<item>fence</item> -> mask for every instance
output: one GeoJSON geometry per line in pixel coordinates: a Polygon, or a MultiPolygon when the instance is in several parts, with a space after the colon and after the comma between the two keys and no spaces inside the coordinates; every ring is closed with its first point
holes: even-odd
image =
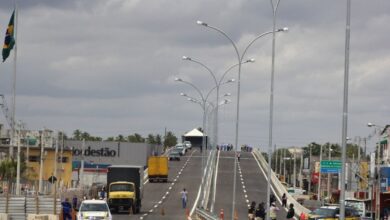
{"type": "MultiPolygon", "coordinates": [[[[274,172],[272,170],[271,177],[271,183],[276,194],[280,199],[284,193],[287,195],[287,201],[289,205],[290,203],[294,204],[294,206],[295,212],[297,216],[300,216],[303,212],[306,216],[310,211],[310,210],[303,206],[292,197],[287,191],[285,187],[284,187],[276,176],[274,172]]],[[[254,150],[253,152],[255,156],[258,160],[260,165],[264,172],[268,170],[268,164],[261,153],[257,150],[254,150]]]]}
{"type": "Polygon", "coordinates": [[[9,220],[23,220],[27,219],[28,214],[56,214],[58,215],[61,211],[61,203],[60,199],[56,199],[56,204],[54,204],[54,197],[42,197],[38,196],[34,197],[28,197],[14,196],[10,197],[6,196],[4,197],[0,197],[0,213],[5,213],[9,215],[9,220]]]}

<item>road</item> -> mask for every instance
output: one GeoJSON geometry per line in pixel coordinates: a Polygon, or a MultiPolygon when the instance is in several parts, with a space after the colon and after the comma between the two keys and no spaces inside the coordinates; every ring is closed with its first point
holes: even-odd
{"type": "MultiPolygon", "coordinates": [[[[144,196],[142,209],[140,214],[134,215],[125,214],[121,215],[114,215],[113,220],[130,219],[153,219],[180,220],[185,219],[186,215],[191,209],[197,194],[200,183],[200,173],[201,155],[199,151],[194,150],[181,157],[181,161],[173,161],[169,162],[169,183],[148,183],[144,185],[144,196]],[[186,210],[181,207],[180,193],[184,187],[188,192],[188,205],[186,210]]],[[[253,155],[247,152],[242,152],[240,160],[237,165],[236,192],[235,215],[240,219],[247,219],[247,214],[248,206],[251,201],[258,203],[263,201],[266,205],[267,182],[265,177],[253,155]]],[[[234,152],[227,152],[221,151],[219,159],[216,198],[214,208],[214,212],[218,215],[223,208],[225,219],[231,219],[232,211],[234,164],[234,152]]],[[[278,219],[284,219],[286,215],[286,210],[282,208],[278,200],[277,205],[280,209],[278,213],[278,219]]]]}
{"type": "Polygon", "coordinates": [[[136,215],[122,214],[112,216],[114,220],[129,219],[163,219],[172,220],[179,219],[181,220],[185,218],[187,210],[181,207],[180,193],[185,187],[188,192],[188,211],[191,209],[197,194],[201,179],[200,177],[201,163],[200,152],[194,149],[192,152],[188,152],[186,155],[181,157],[181,161],[169,161],[169,179],[168,183],[146,183],[144,186],[144,194],[141,213],[136,215]]]}

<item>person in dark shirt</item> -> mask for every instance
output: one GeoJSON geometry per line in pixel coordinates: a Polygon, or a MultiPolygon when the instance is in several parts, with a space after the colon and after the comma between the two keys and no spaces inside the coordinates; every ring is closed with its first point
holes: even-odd
{"type": "Polygon", "coordinates": [[[72,205],[70,203],[68,198],[65,198],[65,202],[64,200],[61,204],[62,204],[63,218],[63,220],[72,220],[72,214],[71,216],[72,210],[72,205]]]}
{"type": "Polygon", "coordinates": [[[258,204],[258,207],[255,212],[255,220],[264,220],[266,215],[264,205],[264,203],[262,202],[258,204]]]}
{"type": "Polygon", "coordinates": [[[254,220],[256,205],[256,204],[253,200],[248,210],[248,219],[250,220],[254,220]]]}
{"type": "Polygon", "coordinates": [[[291,219],[293,219],[295,214],[294,205],[291,203],[290,202],[289,210],[288,210],[286,218],[289,219],[293,220],[291,219]]]}
{"type": "Polygon", "coordinates": [[[287,205],[287,197],[285,193],[284,193],[282,197],[282,207],[285,207],[286,209],[287,205]]]}

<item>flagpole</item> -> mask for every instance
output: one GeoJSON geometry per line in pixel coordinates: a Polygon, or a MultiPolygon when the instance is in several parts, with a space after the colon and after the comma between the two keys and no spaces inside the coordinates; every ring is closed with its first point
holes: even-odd
{"type": "MultiPolygon", "coordinates": [[[[16,98],[16,86],[17,60],[17,50],[18,46],[16,40],[17,42],[17,35],[18,17],[18,13],[17,9],[16,0],[13,2],[15,3],[14,7],[15,12],[14,23],[14,38],[15,42],[14,61],[14,68],[13,97],[13,110],[12,114],[13,114],[12,118],[13,132],[13,137],[15,137],[15,126],[16,98]]],[[[16,189],[16,195],[20,195],[20,176],[21,160],[20,156],[21,152],[20,145],[20,135],[21,131],[19,127],[17,138],[13,143],[17,143],[17,168],[16,189]]]]}
{"type": "Polygon", "coordinates": [[[14,53],[13,80],[12,100],[12,106],[11,131],[10,154],[10,158],[14,158],[13,148],[16,142],[15,131],[15,127],[16,97],[16,85],[17,59],[17,32],[17,26],[18,17],[16,1],[14,0],[14,9],[15,13],[14,18],[14,23],[13,32],[15,44],[14,45],[14,53]]]}

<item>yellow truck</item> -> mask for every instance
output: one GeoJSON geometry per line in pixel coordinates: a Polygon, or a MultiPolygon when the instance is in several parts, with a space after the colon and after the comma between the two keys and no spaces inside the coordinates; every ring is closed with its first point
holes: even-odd
{"type": "Polygon", "coordinates": [[[158,181],[167,182],[168,180],[168,157],[164,156],[153,156],[148,158],[148,174],[149,182],[160,182],[158,181]]]}

